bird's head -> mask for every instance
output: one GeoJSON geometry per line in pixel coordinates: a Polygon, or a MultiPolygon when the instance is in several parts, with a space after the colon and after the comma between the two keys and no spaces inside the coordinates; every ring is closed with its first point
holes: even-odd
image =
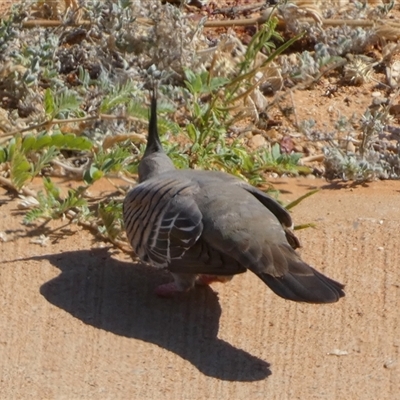
{"type": "Polygon", "coordinates": [[[153,88],[151,100],[148,135],[146,149],[143,157],[139,165],[139,183],[169,170],[175,169],[175,168],[171,160],[165,153],[160,140],[157,125],[157,90],[153,88]]]}

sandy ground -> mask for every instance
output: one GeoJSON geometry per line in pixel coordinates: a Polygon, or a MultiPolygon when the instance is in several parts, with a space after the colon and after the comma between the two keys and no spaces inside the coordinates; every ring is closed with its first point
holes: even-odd
{"type": "Polygon", "coordinates": [[[296,223],[317,222],[317,228],[300,231],[303,258],[330,276],[346,283],[347,297],[337,304],[320,306],[292,303],[276,297],[260,280],[248,273],[237,277],[229,284],[197,289],[183,298],[170,300],[160,299],[153,295],[153,288],[170,277],[148,267],[135,264],[119,251],[108,250],[103,243],[96,243],[88,232],[79,228],[67,229],[59,223],[50,224],[49,240],[46,246],[30,243],[41,231],[27,233],[14,202],[8,203],[4,190],[0,189],[0,231],[6,232],[8,241],[0,244],[0,383],[2,399],[267,399],[400,399],[400,257],[399,232],[400,182],[374,182],[365,187],[337,185],[314,179],[280,180],[274,183],[283,192],[282,199],[290,201],[317,185],[321,191],[295,208],[293,213],[296,223]]]}

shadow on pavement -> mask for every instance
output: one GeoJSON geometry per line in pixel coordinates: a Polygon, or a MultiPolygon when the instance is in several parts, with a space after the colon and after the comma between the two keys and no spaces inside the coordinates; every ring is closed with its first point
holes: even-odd
{"type": "Polygon", "coordinates": [[[200,287],[188,294],[176,299],[159,299],[153,293],[154,287],[168,280],[164,273],[142,265],[119,261],[112,258],[106,249],[74,251],[35,257],[31,259],[45,259],[61,270],[61,275],[41,285],[40,292],[48,301],[89,325],[120,335],[155,344],[178,355],[191,363],[205,375],[229,381],[255,381],[264,379],[271,374],[268,363],[217,338],[221,311],[217,295],[210,287],[200,287]]]}

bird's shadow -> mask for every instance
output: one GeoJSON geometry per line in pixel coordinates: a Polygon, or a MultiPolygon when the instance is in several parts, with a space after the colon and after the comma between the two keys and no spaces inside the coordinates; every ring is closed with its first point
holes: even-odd
{"type": "Polygon", "coordinates": [[[143,265],[119,261],[111,257],[106,249],[73,251],[34,257],[30,259],[45,259],[61,270],[61,275],[41,285],[40,292],[48,301],[89,325],[123,336],[155,344],[178,355],[191,363],[205,375],[229,381],[255,381],[264,379],[271,374],[268,363],[218,338],[219,321],[221,310],[217,295],[210,287],[200,287],[181,298],[171,299],[159,299],[153,293],[154,287],[166,281],[166,275],[143,265]]]}

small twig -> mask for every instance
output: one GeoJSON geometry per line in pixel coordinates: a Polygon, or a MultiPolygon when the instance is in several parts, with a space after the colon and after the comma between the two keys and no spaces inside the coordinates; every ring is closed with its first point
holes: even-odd
{"type": "MultiPolygon", "coordinates": [[[[123,241],[117,239],[113,239],[104,235],[99,232],[98,225],[94,222],[89,222],[82,220],[78,219],[77,218],[76,223],[84,227],[101,237],[102,240],[110,242],[116,246],[118,248],[124,252],[130,254],[132,253],[132,249],[126,246],[128,245],[123,241]]],[[[77,213],[71,210],[68,210],[65,214],[67,218],[71,220],[75,220],[77,216],[77,213]]]]}
{"type": "MultiPolygon", "coordinates": [[[[210,28],[230,27],[241,26],[247,26],[263,24],[270,18],[270,11],[263,11],[259,17],[251,18],[244,18],[233,20],[220,20],[206,21],[203,27],[210,28]]],[[[35,20],[28,20],[23,22],[22,25],[25,28],[31,28],[39,26],[46,27],[57,27],[62,25],[75,27],[82,26],[89,26],[93,24],[93,22],[88,20],[82,20],[78,22],[70,23],[66,24],[62,21],[58,20],[53,20],[37,19],[35,20]]],[[[371,28],[375,26],[379,26],[379,22],[370,20],[329,19],[322,19],[321,22],[323,26],[343,26],[371,28]]],[[[155,24],[154,20],[147,18],[138,18],[134,21],[143,25],[151,26],[155,24]]],[[[400,28],[400,24],[394,22],[388,23],[386,20],[385,27],[389,28],[398,29],[400,28]]],[[[301,22],[315,24],[315,19],[311,18],[300,18],[301,22]]],[[[279,28],[285,28],[286,24],[285,20],[279,18],[278,25],[279,28]]],[[[249,7],[253,7],[256,5],[249,5],[249,7]]]]}
{"type": "MultiPolygon", "coordinates": [[[[126,196],[127,191],[125,191],[119,186],[110,179],[110,178],[106,176],[107,181],[117,190],[117,192],[124,196],[126,196]]],[[[123,179],[122,176],[118,176],[118,178],[122,179],[122,180],[126,181],[128,180],[123,179]]],[[[135,184],[136,182],[131,181],[131,184],[135,184]]]]}
{"type": "Polygon", "coordinates": [[[19,133],[23,133],[28,131],[36,129],[40,129],[48,125],[48,122],[43,122],[45,123],[42,123],[21,129],[9,133],[1,134],[0,137],[2,138],[6,138],[14,136],[19,133]]]}
{"type": "Polygon", "coordinates": [[[51,162],[56,165],[66,170],[82,177],[84,173],[84,169],[67,165],[60,161],[55,159],[54,158],[51,162]]]}
{"type": "MultiPolygon", "coordinates": [[[[268,12],[263,12],[259,17],[246,19],[246,18],[231,20],[208,21],[203,25],[207,28],[234,27],[235,26],[246,26],[257,25],[262,24],[266,22],[270,16],[268,12]]],[[[379,26],[379,22],[371,20],[364,20],[334,19],[322,19],[321,22],[323,26],[332,26],[330,27],[343,26],[371,28],[377,26],[379,26]]],[[[311,18],[301,18],[298,20],[304,23],[314,24],[316,23],[315,19],[311,18]]],[[[286,21],[280,18],[279,19],[278,24],[278,28],[282,29],[286,27],[286,21]]],[[[388,24],[386,23],[388,26],[394,29],[400,29],[399,23],[394,23],[392,22],[388,24]]]]}
{"type": "Polygon", "coordinates": [[[142,119],[130,116],[118,115],[117,116],[104,114],[100,114],[96,116],[89,116],[80,118],[62,119],[53,119],[49,121],[42,122],[42,123],[16,130],[12,132],[0,135],[0,138],[5,138],[12,137],[20,133],[24,133],[33,130],[37,130],[42,128],[49,127],[54,125],[58,125],[70,123],[84,122],[100,120],[110,121],[117,120],[124,120],[134,122],[142,121],[142,119]]]}
{"type": "Polygon", "coordinates": [[[241,138],[246,135],[245,134],[249,132],[253,132],[254,134],[254,124],[251,124],[241,128],[233,128],[232,126],[231,130],[236,137],[239,138],[241,138]]]}
{"type": "Polygon", "coordinates": [[[318,162],[322,162],[323,161],[325,157],[324,154],[318,154],[320,155],[315,155],[301,158],[299,161],[303,166],[305,164],[303,163],[318,161],[318,162]]]}
{"type": "Polygon", "coordinates": [[[3,186],[7,187],[9,189],[13,189],[11,190],[17,191],[15,187],[10,180],[0,175],[0,184],[3,186]]]}
{"type": "Polygon", "coordinates": [[[295,128],[298,129],[299,129],[299,121],[297,111],[295,104],[293,95],[293,91],[291,89],[290,92],[290,96],[292,104],[293,113],[295,120],[295,124],[296,124],[295,128]]]}
{"type": "Polygon", "coordinates": [[[249,11],[255,11],[264,7],[266,7],[266,1],[261,2],[252,4],[237,6],[226,7],[217,9],[213,12],[214,16],[216,14],[222,14],[230,16],[249,11]]]}
{"type": "Polygon", "coordinates": [[[37,198],[37,193],[34,191],[28,188],[24,187],[20,189],[20,191],[13,185],[12,181],[0,175],[0,185],[1,185],[18,193],[22,192],[23,195],[27,196],[31,196],[35,198],[37,198]]]}
{"type": "Polygon", "coordinates": [[[137,184],[137,181],[134,181],[130,179],[123,175],[119,175],[118,178],[130,184],[130,185],[134,185],[137,184]]]}
{"type": "Polygon", "coordinates": [[[39,124],[34,125],[20,129],[17,130],[12,132],[0,135],[3,138],[15,136],[16,134],[23,133],[33,130],[36,130],[50,126],[58,124],[72,123],[79,122],[84,122],[89,121],[96,120],[100,117],[96,116],[88,116],[90,117],[75,118],[67,119],[63,120],[55,119],[48,121],[43,122],[39,124]]]}
{"type": "MultiPolygon", "coordinates": [[[[22,23],[23,28],[31,28],[39,26],[46,27],[58,27],[62,25],[76,27],[85,26],[89,26],[94,24],[94,22],[87,20],[80,20],[76,22],[72,22],[66,23],[64,21],[58,20],[34,19],[36,20],[27,20],[22,23]]],[[[135,23],[136,22],[143,25],[150,25],[148,26],[154,25],[154,20],[147,18],[139,18],[141,17],[135,19],[135,23]]]]}

